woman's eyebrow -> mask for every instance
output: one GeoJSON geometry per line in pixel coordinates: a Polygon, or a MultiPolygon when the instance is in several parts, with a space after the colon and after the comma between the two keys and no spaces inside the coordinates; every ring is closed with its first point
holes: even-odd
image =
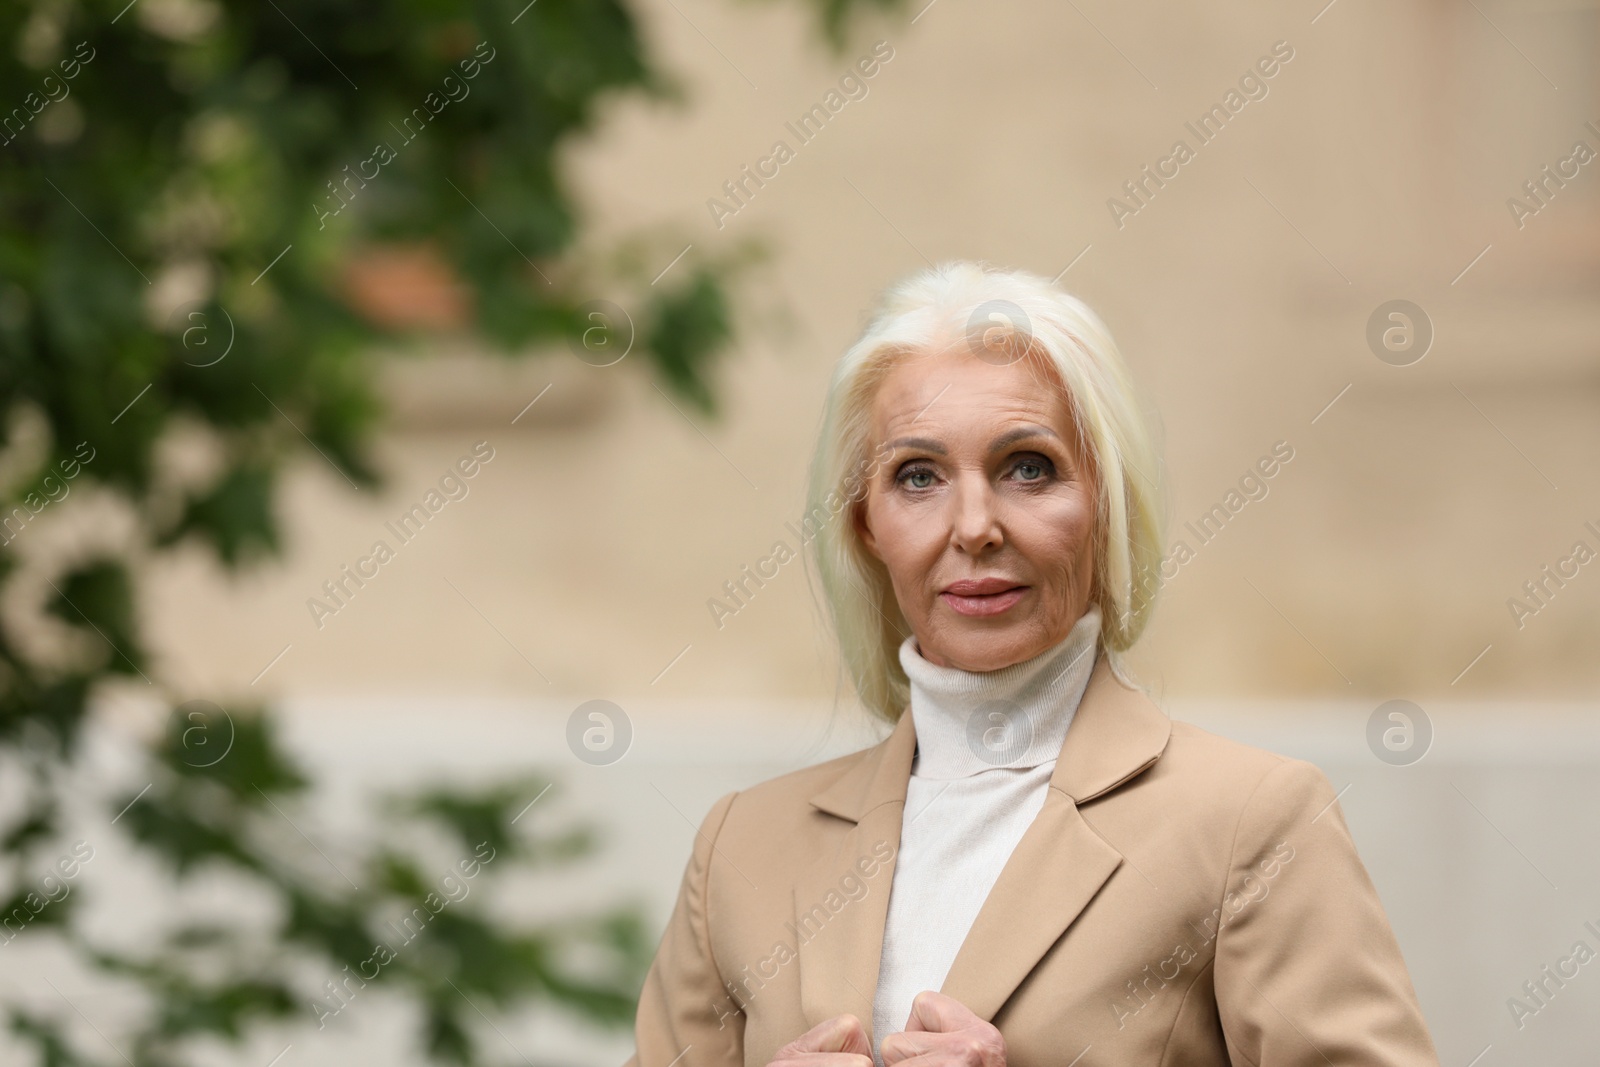
{"type": "Polygon", "coordinates": [[[1009,431],[999,436],[991,443],[990,451],[995,452],[1019,441],[1037,437],[1047,436],[1056,439],[1059,443],[1060,437],[1054,431],[1042,426],[1022,426],[1009,431]]]}
{"type": "MultiPolygon", "coordinates": [[[[1047,436],[1060,441],[1059,435],[1045,426],[1022,426],[1003,433],[990,444],[990,452],[997,452],[1019,441],[1037,437],[1047,436]]],[[[942,443],[932,439],[919,437],[902,437],[890,442],[888,446],[895,449],[911,448],[942,456],[946,454],[946,450],[942,443]]]]}
{"type": "Polygon", "coordinates": [[[918,437],[903,437],[889,442],[889,447],[897,450],[903,448],[910,448],[942,456],[946,454],[944,446],[939,442],[931,439],[918,437]]]}

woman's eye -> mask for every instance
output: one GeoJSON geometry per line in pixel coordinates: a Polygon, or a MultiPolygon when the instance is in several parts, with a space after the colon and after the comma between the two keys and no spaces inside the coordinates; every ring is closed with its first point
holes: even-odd
{"type": "Polygon", "coordinates": [[[895,474],[895,484],[901,487],[908,487],[920,490],[930,488],[936,479],[936,474],[928,465],[908,463],[895,474]]]}
{"type": "Polygon", "coordinates": [[[1039,480],[1046,476],[1048,472],[1044,463],[1030,460],[1023,460],[1013,468],[1024,481],[1034,481],[1039,480]]]}

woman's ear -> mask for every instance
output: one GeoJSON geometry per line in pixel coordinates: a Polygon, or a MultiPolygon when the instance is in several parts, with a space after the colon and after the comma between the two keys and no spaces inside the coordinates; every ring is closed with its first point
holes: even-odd
{"type": "Polygon", "coordinates": [[[881,562],[882,558],[877,549],[875,537],[868,522],[866,502],[863,498],[851,507],[851,522],[857,535],[870,554],[881,562]]]}

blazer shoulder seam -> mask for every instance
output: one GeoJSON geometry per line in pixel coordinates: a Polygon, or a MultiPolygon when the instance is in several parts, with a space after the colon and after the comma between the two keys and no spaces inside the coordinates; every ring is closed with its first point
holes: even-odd
{"type": "Polygon", "coordinates": [[[1218,904],[1219,909],[1224,906],[1231,874],[1235,864],[1239,837],[1246,817],[1255,798],[1269,779],[1278,771],[1292,762],[1289,758],[1276,753],[1271,753],[1274,757],[1274,763],[1264,771],[1240,806],[1231,841],[1218,904]]]}
{"type": "MultiPolygon", "coordinates": [[[[1255,798],[1272,775],[1294,761],[1278,753],[1269,753],[1275,757],[1271,766],[1261,775],[1240,807],[1225,869],[1223,875],[1217,909],[1219,915],[1226,906],[1226,899],[1237,852],[1238,841],[1245,819],[1255,798]]],[[[1214,941],[1212,960],[1214,968],[1220,966],[1223,931],[1219,928],[1214,941]]],[[[1222,1014],[1222,1004],[1218,1003],[1218,1019],[1224,1033],[1225,1040],[1230,1047],[1237,1047],[1227,1035],[1227,1026],[1222,1014]]],[[[1253,1067],[1257,1067],[1240,1048],[1239,1053],[1253,1067]]]]}
{"type": "Polygon", "coordinates": [[[734,803],[742,791],[734,790],[719,798],[712,806],[706,820],[707,826],[699,832],[706,836],[706,861],[702,872],[699,897],[701,902],[700,926],[703,952],[721,988],[726,989],[727,985],[716,957],[711,935],[710,892],[712,865],[717,856],[716,841],[726,823],[734,803]],[[714,825],[710,826],[710,817],[720,806],[722,810],[714,825]]]}

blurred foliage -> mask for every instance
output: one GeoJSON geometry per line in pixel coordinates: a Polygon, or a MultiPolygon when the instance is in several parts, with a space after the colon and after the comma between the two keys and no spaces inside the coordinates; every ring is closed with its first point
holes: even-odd
{"type": "MultiPolygon", "coordinates": [[[[474,1035],[480,1011],[512,1009],[527,998],[540,998],[600,1023],[622,1026],[632,1019],[636,984],[653,951],[653,942],[632,910],[566,917],[531,928],[511,927],[481,901],[513,872],[535,871],[588,854],[596,839],[586,826],[550,833],[515,827],[552,783],[531,777],[468,793],[437,789],[389,799],[375,837],[356,848],[322,848],[298,833],[309,778],[285,759],[270,718],[257,712],[232,713],[197,702],[179,709],[158,747],[150,788],[117,798],[127,834],[179,875],[221,865],[256,878],[281,902],[282,921],[275,925],[229,921],[227,916],[185,917],[156,953],[142,958],[97,948],[78,931],[66,931],[83,956],[110,974],[136,981],[154,994],[155,1010],[124,1051],[135,1065],[178,1063],[184,1041],[203,1035],[238,1040],[262,1022],[297,1018],[323,1029],[355,1026],[344,1013],[358,1014],[382,992],[412,998],[422,1014],[421,1044],[433,1058],[460,1063],[484,1062],[474,1035]],[[300,978],[309,959],[325,975],[321,987],[309,992],[300,978]]],[[[51,1035],[51,1022],[21,1007],[11,1008],[12,1028],[23,1035],[51,1035]]]]}
{"type": "MultiPolygon", "coordinates": [[[[527,928],[504,920],[483,902],[497,882],[578,860],[595,846],[586,828],[546,829],[526,804],[550,783],[529,780],[392,798],[380,811],[377,838],[334,846],[312,807],[312,781],[287,757],[266,712],[182,702],[163,685],[140,638],[137,573],[157,555],[193,541],[235,569],[281,549],[274,500],[283,466],[314,451],[360,489],[382,481],[367,451],[381,420],[376,353],[426,345],[440,325],[489,340],[507,356],[565,350],[595,328],[590,301],[603,297],[630,308],[628,340],[669,391],[714,416],[713,366],[732,340],[729,289],[751,246],[686,256],[659,277],[585,251],[583,217],[559,170],[561,150],[592,128],[607,98],[681,102],[685,94],[647,58],[632,12],[619,0],[474,0],[13,0],[0,11],[0,497],[0,760],[16,803],[0,828],[5,916],[23,916],[16,938],[55,938],[100,975],[143,991],[147,1007],[108,1052],[80,1041],[73,1013],[5,1004],[11,1030],[45,1065],[159,1067],[192,1062],[197,1041],[242,1042],[285,1020],[337,1026],[367,986],[410,1000],[424,1021],[417,1044],[440,1063],[489,1063],[478,1022],[544,1001],[600,1024],[627,1026],[652,946],[634,911],[600,912],[527,928]],[[184,885],[220,872],[276,903],[277,919],[256,927],[236,916],[189,916],[146,951],[107,948],[79,923],[79,895],[41,903],[35,871],[59,865],[72,784],[83,772],[82,724],[97,694],[117,684],[145,687],[174,709],[166,734],[147,752],[149,788],[116,798],[116,832],[184,885]],[[59,547],[29,528],[46,509],[75,509],[112,499],[131,524],[59,547]],[[361,282],[361,265],[388,258],[435,278],[427,300],[361,282]],[[162,448],[179,429],[203,434],[214,466],[196,478],[173,475],[162,448]],[[442,888],[440,857],[470,894],[442,888]],[[381,314],[373,294],[416,314],[381,314]]],[[[813,0],[824,35],[838,49],[851,7],[892,6],[893,0],[813,0]]],[[[661,234],[647,259],[668,264],[686,241],[661,234]]]]}
{"type": "MultiPolygon", "coordinates": [[[[849,32],[854,24],[863,18],[862,12],[875,10],[881,13],[892,13],[906,10],[905,0],[804,0],[805,5],[814,9],[820,33],[828,46],[836,56],[843,53],[849,39],[849,32]]],[[[919,10],[924,10],[937,0],[921,0],[916,6],[919,10]]]]}

